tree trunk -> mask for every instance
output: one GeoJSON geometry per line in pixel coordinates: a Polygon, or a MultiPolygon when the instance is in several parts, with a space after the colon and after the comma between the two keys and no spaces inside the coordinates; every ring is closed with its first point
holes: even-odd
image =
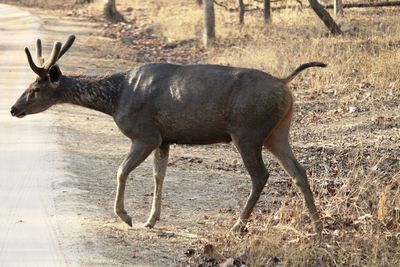
{"type": "Polygon", "coordinates": [[[213,45],[215,42],[216,37],[215,36],[215,20],[214,5],[214,1],[212,0],[203,0],[204,12],[204,45],[207,47],[213,45]]]}
{"type": "Polygon", "coordinates": [[[239,6],[239,22],[242,26],[244,23],[244,18],[245,10],[245,6],[243,2],[243,0],[238,0],[239,6]]]}
{"type": "Polygon", "coordinates": [[[111,23],[126,22],[125,18],[117,11],[116,6],[115,0],[104,0],[104,5],[103,14],[105,21],[111,23]]]}
{"type": "Polygon", "coordinates": [[[92,0],[75,0],[75,4],[88,4],[94,1],[92,0]]]}
{"type": "Polygon", "coordinates": [[[342,16],[343,14],[343,7],[342,0],[333,0],[334,2],[334,14],[337,16],[342,16]]]}
{"type": "Polygon", "coordinates": [[[271,9],[270,0],[264,0],[264,23],[267,24],[270,22],[271,18],[271,9]]]}
{"type": "Polygon", "coordinates": [[[342,32],[340,28],[333,19],[330,15],[324,8],[317,0],[308,0],[310,4],[311,7],[318,16],[324,23],[333,35],[337,35],[342,34],[342,32]]]}

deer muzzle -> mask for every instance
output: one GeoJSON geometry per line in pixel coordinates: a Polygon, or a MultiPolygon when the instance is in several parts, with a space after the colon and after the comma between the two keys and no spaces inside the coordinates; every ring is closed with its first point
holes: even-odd
{"type": "Polygon", "coordinates": [[[12,106],[10,112],[13,117],[16,117],[21,118],[25,116],[26,116],[26,112],[22,110],[20,110],[17,108],[18,107],[12,106]]]}

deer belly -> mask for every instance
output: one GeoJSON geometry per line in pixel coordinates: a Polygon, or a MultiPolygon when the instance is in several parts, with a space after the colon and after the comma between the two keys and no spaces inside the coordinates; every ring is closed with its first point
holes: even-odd
{"type": "Polygon", "coordinates": [[[192,120],[194,119],[186,120],[183,119],[175,123],[171,121],[169,123],[163,124],[161,131],[162,138],[164,143],[189,144],[210,144],[224,142],[230,142],[231,138],[227,131],[225,126],[223,122],[204,121],[192,120]]]}

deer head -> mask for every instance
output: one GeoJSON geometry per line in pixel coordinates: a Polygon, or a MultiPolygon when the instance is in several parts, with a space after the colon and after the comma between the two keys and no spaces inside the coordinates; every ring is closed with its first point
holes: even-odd
{"type": "Polygon", "coordinates": [[[45,61],[42,55],[42,47],[40,38],[36,41],[36,59],[39,65],[36,65],[32,58],[31,54],[28,48],[25,48],[25,52],[27,56],[30,67],[38,76],[34,82],[30,84],[28,88],[23,93],[12,107],[11,110],[11,115],[21,118],[29,114],[33,114],[41,112],[49,108],[57,102],[57,91],[59,83],[58,83],[62,75],[61,70],[56,63],[72,45],[75,39],[75,35],[70,35],[64,45],[59,42],[55,42],[49,59],[45,61]]]}

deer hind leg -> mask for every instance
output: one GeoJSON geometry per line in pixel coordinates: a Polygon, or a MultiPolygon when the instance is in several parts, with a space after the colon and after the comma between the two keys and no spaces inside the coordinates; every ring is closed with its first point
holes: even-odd
{"type": "Polygon", "coordinates": [[[280,164],[291,178],[292,178],[294,182],[300,189],[304,197],[307,208],[309,211],[316,230],[319,234],[322,230],[323,226],[320,219],[315,205],[313,196],[307,177],[305,169],[299,164],[294,155],[288,139],[290,122],[290,116],[289,116],[283,120],[278,127],[274,129],[271,135],[265,140],[264,145],[278,160],[280,164]]]}
{"type": "Polygon", "coordinates": [[[241,156],[245,166],[247,170],[251,177],[252,187],[244,208],[235,224],[230,230],[234,232],[239,232],[243,230],[255,206],[268,179],[269,174],[264,165],[262,157],[262,146],[260,145],[254,144],[254,140],[250,138],[246,138],[246,140],[241,140],[236,138],[232,138],[241,156]]]}
{"type": "Polygon", "coordinates": [[[130,151],[120,166],[118,170],[117,177],[117,186],[115,202],[114,207],[114,211],[117,216],[121,218],[121,220],[128,224],[130,226],[132,226],[132,221],[131,216],[128,215],[124,208],[124,196],[126,183],[129,173],[142,163],[155,148],[153,145],[146,144],[137,140],[132,142],[130,151]]]}
{"type": "Polygon", "coordinates": [[[168,160],[169,152],[169,144],[164,144],[154,151],[153,158],[153,166],[154,188],[153,199],[152,204],[152,208],[149,217],[147,221],[144,225],[144,227],[149,228],[153,228],[156,222],[156,221],[160,219],[161,207],[162,191],[163,183],[166,172],[168,160]]]}

